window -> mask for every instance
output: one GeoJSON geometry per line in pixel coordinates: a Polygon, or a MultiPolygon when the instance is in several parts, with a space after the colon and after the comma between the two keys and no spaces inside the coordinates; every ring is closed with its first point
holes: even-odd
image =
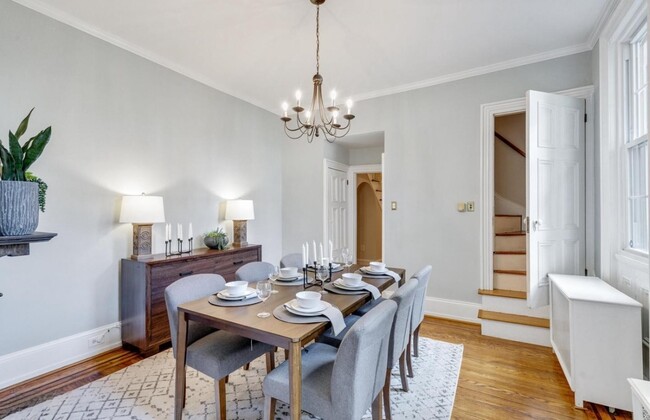
{"type": "Polygon", "coordinates": [[[625,136],[623,148],[623,155],[626,184],[626,190],[627,248],[648,254],[648,91],[647,52],[647,24],[643,23],[640,28],[635,31],[630,40],[624,64],[626,77],[624,81],[625,99],[625,136]]]}

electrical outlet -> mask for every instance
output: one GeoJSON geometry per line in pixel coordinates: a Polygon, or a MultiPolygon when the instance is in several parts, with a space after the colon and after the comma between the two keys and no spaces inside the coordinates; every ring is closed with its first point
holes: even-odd
{"type": "Polygon", "coordinates": [[[88,347],[90,348],[99,346],[104,343],[105,334],[102,334],[95,336],[88,339],[88,347]]]}
{"type": "Polygon", "coordinates": [[[466,208],[468,212],[474,212],[475,208],[475,203],[472,201],[470,201],[466,203],[466,208]]]}

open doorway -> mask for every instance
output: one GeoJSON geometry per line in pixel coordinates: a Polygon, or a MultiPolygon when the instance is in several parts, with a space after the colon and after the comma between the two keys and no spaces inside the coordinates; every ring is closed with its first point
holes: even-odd
{"type": "Polygon", "coordinates": [[[526,233],[523,228],[523,221],[526,215],[526,112],[521,112],[494,117],[494,243],[493,266],[493,287],[498,290],[518,293],[524,297],[527,289],[527,249],[526,233]]]}
{"type": "Polygon", "coordinates": [[[382,261],[382,240],[383,236],[382,217],[382,195],[383,191],[382,172],[372,172],[370,173],[356,173],[356,180],[356,213],[356,249],[357,263],[366,265],[372,261],[382,261]]]}

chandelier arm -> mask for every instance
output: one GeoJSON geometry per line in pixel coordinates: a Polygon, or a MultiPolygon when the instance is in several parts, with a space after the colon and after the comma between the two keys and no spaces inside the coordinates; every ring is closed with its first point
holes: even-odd
{"type": "Polygon", "coordinates": [[[290,133],[291,131],[295,131],[297,130],[292,130],[287,127],[285,123],[285,135],[290,138],[296,140],[300,138],[304,135],[304,132],[301,131],[300,135],[296,136],[291,135],[290,133]]]}

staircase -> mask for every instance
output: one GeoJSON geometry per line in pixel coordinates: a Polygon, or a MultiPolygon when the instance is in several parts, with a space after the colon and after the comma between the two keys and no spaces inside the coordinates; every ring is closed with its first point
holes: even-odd
{"type": "Polygon", "coordinates": [[[482,308],[479,312],[483,335],[546,346],[550,346],[549,321],[549,306],[533,309],[528,308],[526,300],[527,280],[526,263],[527,259],[526,246],[526,234],[522,229],[522,217],[518,215],[496,215],[494,221],[493,290],[478,290],[482,297],[482,308]]]}

